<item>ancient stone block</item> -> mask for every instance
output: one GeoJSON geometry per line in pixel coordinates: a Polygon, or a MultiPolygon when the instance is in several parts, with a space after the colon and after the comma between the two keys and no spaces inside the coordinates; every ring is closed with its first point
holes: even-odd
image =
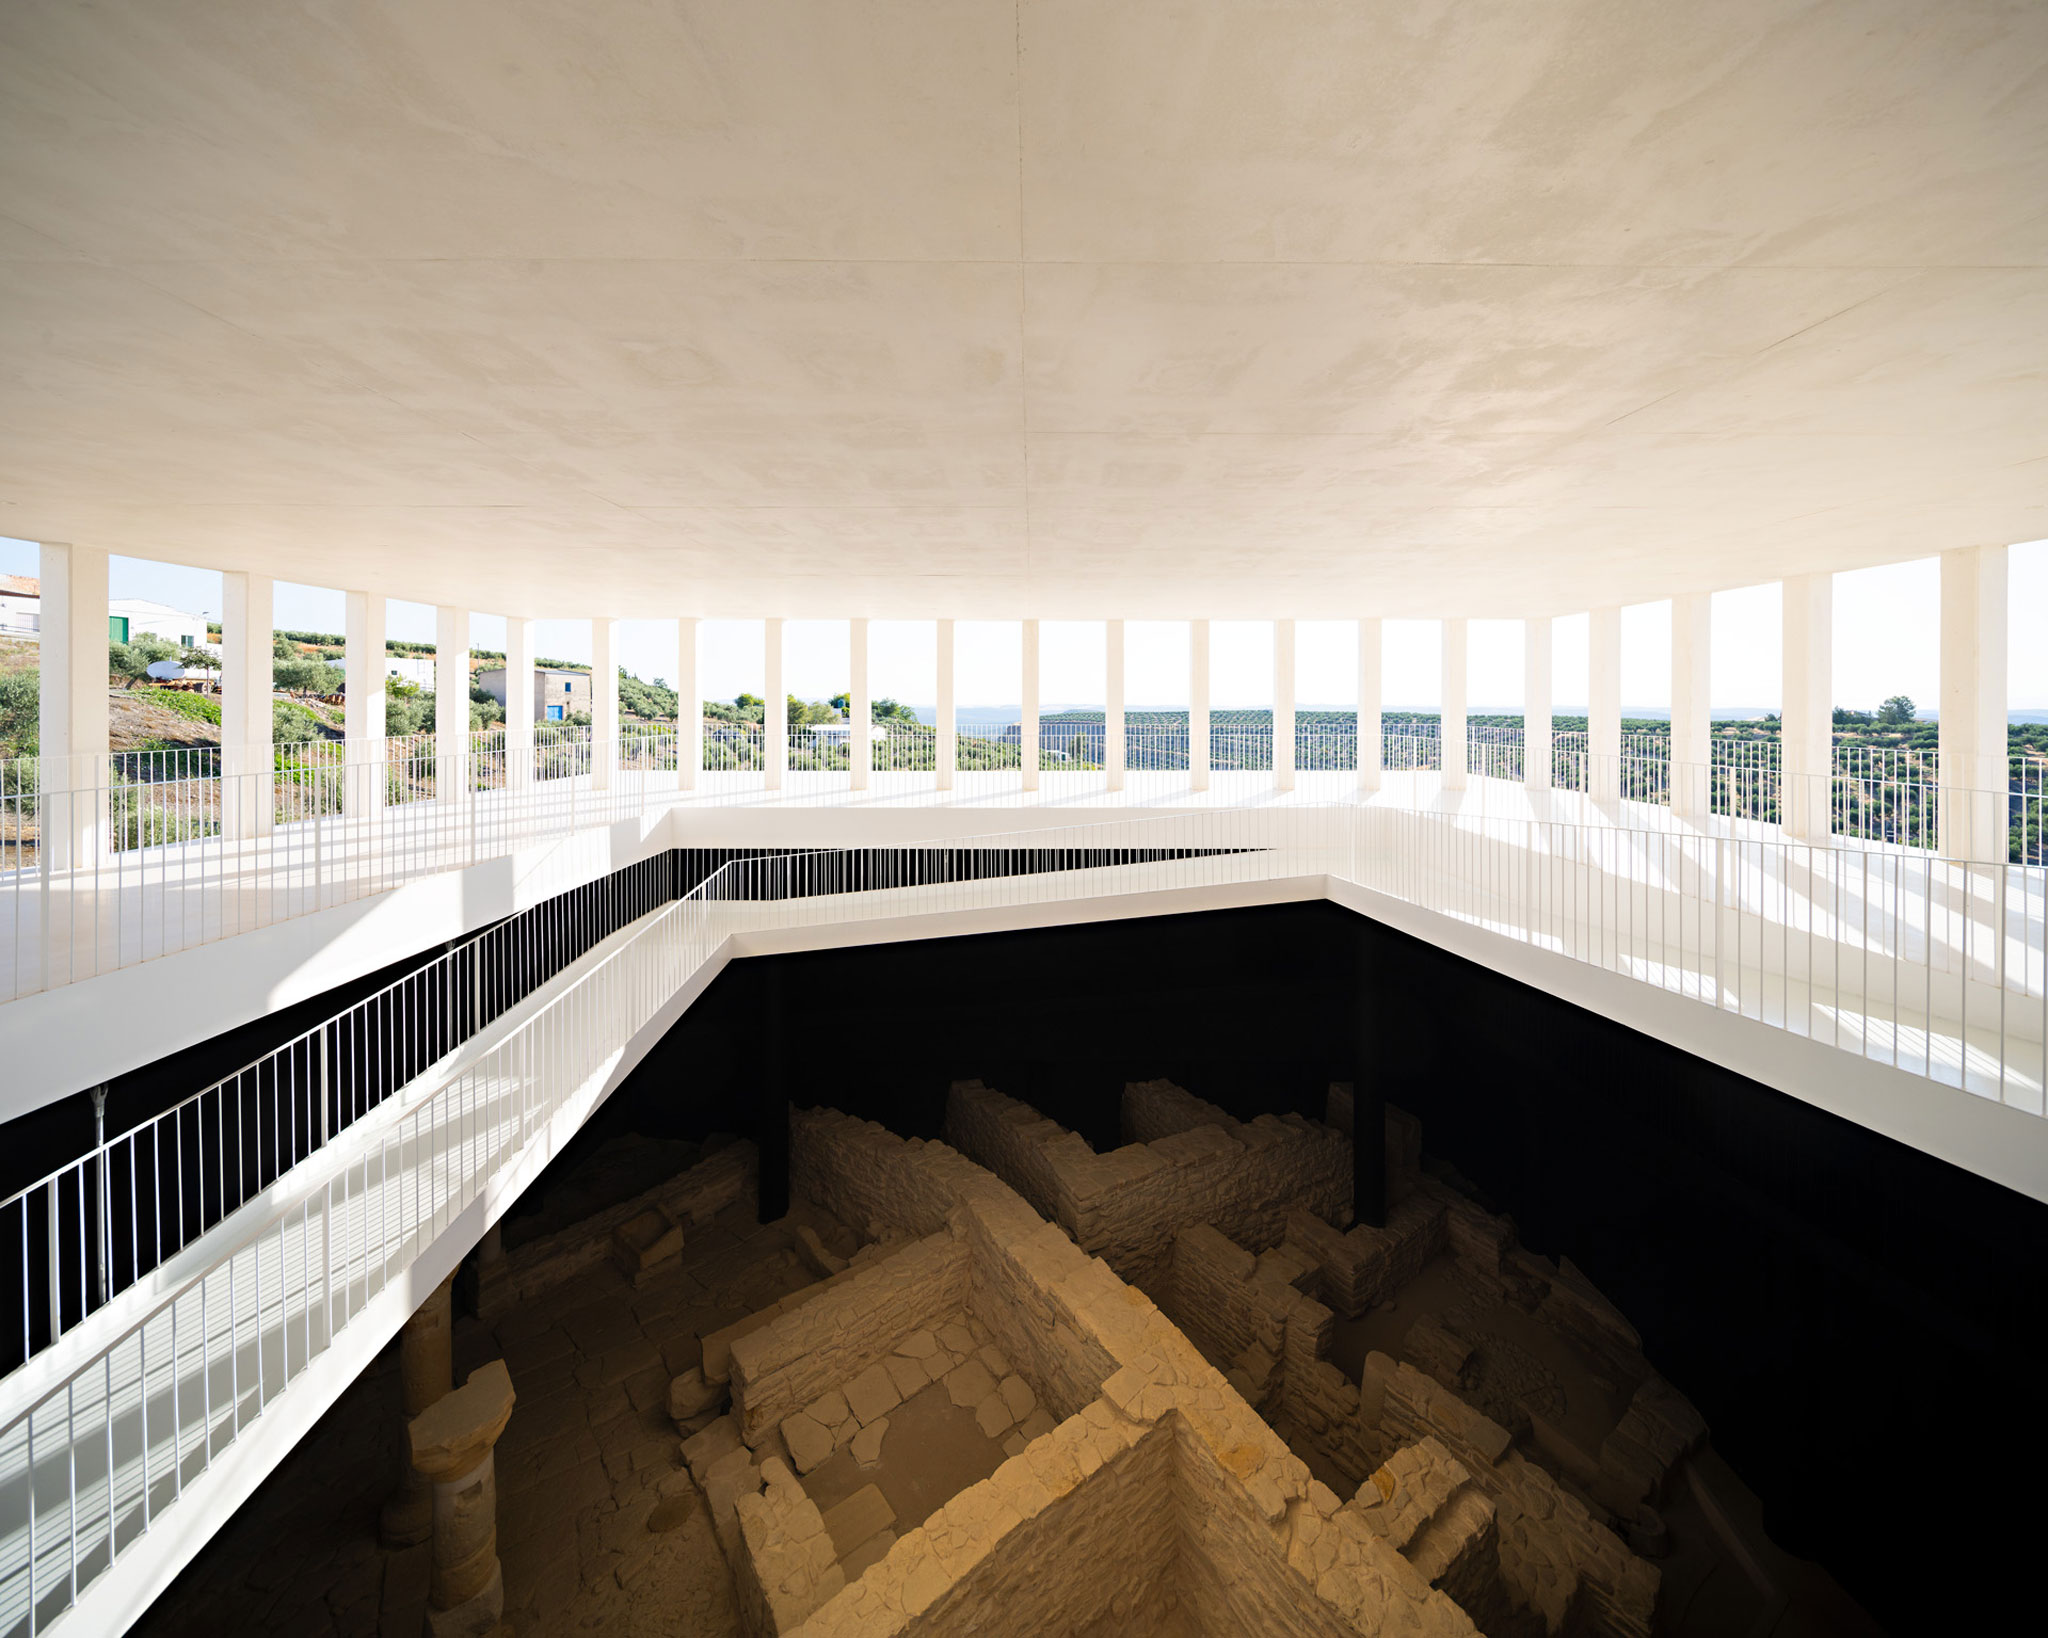
{"type": "Polygon", "coordinates": [[[866,1539],[841,1559],[840,1567],[848,1583],[855,1581],[872,1566],[884,1558],[897,1540],[897,1532],[892,1529],[883,1529],[866,1539]]]}
{"type": "Polygon", "coordinates": [[[873,1466],[880,1462],[884,1437],[889,1426],[889,1417],[883,1416],[868,1424],[853,1436],[850,1445],[851,1452],[856,1463],[864,1468],[873,1466]]]}
{"type": "Polygon", "coordinates": [[[798,1473],[807,1473],[830,1458],[835,1448],[832,1432],[806,1413],[797,1413],[779,1424],[783,1439],[798,1473]]]}
{"type": "Polygon", "coordinates": [[[718,1459],[741,1447],[738,1425],[734,1418],[726,1416],[717,1419],[681,1443],[682,1458],[694,1477],[701,1483],[718,1459]]]}
{"type": "Polygon", "coordinates": [[[1036,1399],[1029,1385],[1019,1375],[1011,1374],[1003,1379],[999,1386],[999,1391],[1013,1419],[1020,1420],[1036,1407],[1036,1399]]]}
{"type": "Polygon", "coordinates": [[[878,1362],[864,1370],[845,1386],[845,1396],[854,1415],[864,1426],[886,1415],[901,1402],[902,1396],[884,1366],[878,1362]]]}
{"type": "Polygon", "coordinates": [[[897,1515],[878,1487],[869,1484],[823,1512],[823,1523],[838,1555],[845,1555],[877,1533],[894,1525],[897,1515]]]}
{"type": "Polygon", "coordinates": [[[1056,1424],[1052,1416],[1041,1406],[1034,1409],[1020,1421],[1017,1432],[1027,1441],[1035,1440],[1053,1431],[1056,1424]]]}
{"type": "Polygon", "coordinates": [[[615,1226],[612,1235],[612,1256],[621,1272],[638,1285],[642,1276],[680,1257],[684,1242],[682,1231],[659,1207],[651,1207],[615,1226]]]}
{"type": "Polygon", "coordinates": [[[960,1408],[973,1408],[995,1391],[996,1380],[979,1360],[971,1359],[945,1375],[943,1381],[952,1403],[960,1408]]]}
{"type": "Polygon", "coordinates": [[[889,1374],[898,1394],[906,1400],[927,1385],[930,1379],[923,1361],[900,1354],[896,1354],[881,1362],[889,1374]]]}
{"type": "Polygon", "coordinates": [[[707,1382],[700,1366],[671,1379],[668,1395],[668,1414],[679,1423],[698,1417],[724,1403],[729,1393],[729,1384],[707,1382]]]}

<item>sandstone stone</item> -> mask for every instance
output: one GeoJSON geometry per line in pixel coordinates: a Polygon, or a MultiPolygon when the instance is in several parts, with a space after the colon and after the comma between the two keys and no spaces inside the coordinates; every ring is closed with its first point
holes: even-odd
{"type": "Polygon", "coordinates": [[[976,1345],[974,1336],[963,1323],[953,1322],[940,1327],[937,1336],[940,1346],[953,1355],[964,1356],[971,1353],[976,1345]]]}
{"type": "Polygon", "coordinates": [[[1055,1430],[1056,1424],[1052,1416],[1042,1405],[1034,1409],[1019,1422],[1018,1431],[1026,1441],[1033,1441],[1055,1430]]]}
{"type": "Polygon", "coordinates": [[[715,1420],[699,1432],[681,1442],[681,1454],[685,1463],[700,1482],[710,1471],[713,1463],[733,1450],[742,1448],[737,1420],[728,1415],[715,1420]]]}
{"type": "Polygon", "coordinates": [[[996,1380],[979,1360],[971,1359],[945,1375],[943,1380],[951,1402],[959,1408],[973,1408],[995,1391],[996,1380]]]}
{"type": "Polygon", "coordinates": [[[840,1557],[853,1550],[879,1531],[894,1526],[897,1514],[876,1485],[868,1484],[822,1514],[825,1528],[840,1557]]]}
{"type": "Polygon", "coordinates": [[[852,1455],[856,1463],[864,1468],[873,1466],[880,1462],[884,1437],[889,1426],[889,1418],[885,1416],[867,1425],[854,1435],[850,1445],[852,1455]]]}
{"type": "Polygon", "coordinates": [[[668,1415],[680,1424],[713,1410],[725,1401],[729,1391],[728,1384],[706,1382],[701,1367],[696,1367],[674,1378],[670,1384],[668,1398],[668,1415]]]}
{"type": "Polygon", "coordinates": [[[922,1360],[932,1358],[939,1350],[939,1341],[930,1329],[921,1329],[914,1332],[897,1346],[897,1353],[909,1358],[922,1360]]]}
{"type": "Polygon", "coordinates": [[[977,1424],[985,1435],[992,1439],[998,1438],[1014,1424],[1014,1416],[1000,1393],[991,1393],[974,1408],[977,1424]]]}
{"type": "Polygon", "coordinates": [[[828,1429],[836,1429],[850,1414],[845,1395],[835,1388],[805,1407],[805,1413],[828,1429]]]}
{"type": "Polygon", "coordinates": [[[840,1569],[849,1584],[859,1579],[870,1567],[884,1559],[897,1540],[897,1533],[892,1529],[882,1529],[858,1545],[841,1560],[840,1569]]]}
{"type": "Polygon", "coordinates": [[[999,1381],[1011,1373],[1009,1363],[1001,1351],[992,1344],[987,1344],[975,1350],[975,1357],[995,1380],[999,1381]]]}
{"type": "Polygon", "coordinates": [[[704,1473],[703,1481],[706,1485],[744,1475],[747,1481],[744,1487],[744,1493],[752,1493],[760,1489],[764,1479],[751,1451],[736,1443],[733,1448],[722,1453],[712,1460],[704,1473]]]}
{"type": "Polygon", "coordinates": [[[508,1371],[501,1359],[474,1370],[463,1387],[443,1396],[408,1425],[412,1465],[437,1482],[457,1477],[477,1466],[495,1443],[512,1415],[515,1397],[508,1371]]]}
{"type": "Polygon", "coordinates": [[[1006,1457],[1013,1457],[1023,1454],[1028,1447],[1028,1440],[1019,1432],[1012,1430],[1002,1441],[1002,1448],[1006,1457]]]}
{"type": "Polygon", "coordinates": [[[1003,1378],[999,1386],[999,1391],[1013,1418],[1020,1420],[1036,1407],[1036,1398],[1031,1388],[1020,1376],[1013,1374],[1003,1378]]]}
{"type": "Polygon", "coordinates": [[[645,1528],[649,1533],[662,1534],[676,1530],[694,1514],[698,1504],[694,1496],[686,1492],[681,1494],[665,1496],[659,1500],[647,1517],[645,1528]]]}
{"type": "Polygon", "coordinates": [[[845,1396],[853,1413],[864,1426],[886,1415],[900,1403],[902,1398],[887,1370],[879,1363],[868,1367],[846,1385],[845,1396]]]}
{"type": "Polygon", "coordinates": [[[798,1473],[808,1473],[831,1457],[835,1448],[832,1432],[806,1413],[799,1413],[784,1420],[780,1426],[783,1438],[798,1473]]]}
{"type": "Polygon", "coordinates": [[[614,1227],[612,1239],[613,1258],[622,1272],[632,1278],[679,1258],[684,1244],[682,1230],[658,1207],[651,1207],[614,1227]]]}
{"type": "Polygon", "coordinates": [[[927,1385],[930,1379],[924,1364],[920,1360],[902,1355],[894,1355],[882,1362],[902,1398],[907,1399],[927,1385]]]}
{"type": "Polygon", "coordinates": [[[828,1277],[847,1268],[848,1262],[825,1246],[813,1227],[801,1223],[796,1230],[796,1238],[805,1259],[820,1276],[828,1277]]]}

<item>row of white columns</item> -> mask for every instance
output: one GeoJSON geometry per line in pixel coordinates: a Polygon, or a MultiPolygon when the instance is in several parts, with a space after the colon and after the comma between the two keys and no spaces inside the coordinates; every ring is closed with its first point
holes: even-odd
{"type": "MultiPolygon", "coordinates": [[[[1983,546],[1942,555],[1940,765],[1944,790],[1999,793],[2006,787],[2007,549],[1983,546]]],[[[41,740],[48,788],[103,788],[109,739],[105,659],[108,553],[51,542],[42,547],[43,617],[41,740]]],[[[1832,576],[1812,574],[1783,582],[1783,709],[1781,735],[1787,832],[1815,839],[1828,834],[1832,767],[1832,576]]],[[[224,771],[233,777],[268,767],[271,747],[272,580],[253,573],[224,574],[222,694],[224,771]]],[[[1711,598],[1694,592],[1672,599],[1671,755],[1674,809],[1697,816],[1709,805],[1711,598]]],[[[347,743],[352,766],[382,756],[386,599],[368,592],[346,593],[347,743]]],[[[1591,795],[1611,800],[1621,793],[1621,609],[1591,611],[1588,740],[1591,795]]],[[[1539,789],[1552,783],[1551,620],[1525,621],[1524,779],[1539,789]]],[[[1466,785],[1468,624],[1443,621],[1441,735],[1445,789],[1466,785]]],[[[1381,772],[1381,621],[1358,622],[1358,786],[1375,789],[1381,772]]],[[[1295,788],[1296,623],[1283,619],[1274,623],[1273,779],[1279,790],[1295,788]]],[[[1942,851],[1979,860],[2005,856],[2003,801],[1944,799],[1942,851]]],[[[789,765],[783,621],[765,620],[766,785],[781,788],[789,765]]],[[[689,789],[703,760],[696,617],[678,621],[679,771],[689,789]]],[[[1210,622],[1190,621],[1189,778],[1194,790],[1209,788],[1210,622]]],[[[872,768],[869,621],[850,621],[852,786],[868,789],[872,768]]],[[[1106,622],[1107,691],[1104,751],[1109,789],[1122,789],[1127,769],[1123,621],[1106,622]]],[[[957,758],[955,622],[938,620],[937,786],[951,789],[957,758]]],[[[610,746],[620,731],[614,621],[592,620],[593,739],[610,746]]],[[[469,613],[437,609],[436,696],[465,708],[468,695],[469,613]]],[[[1022,786],[1038,789],[1039,621],[1023,621],[1022,786]]],[[[530,777],[533,719],[513,685],[505,732],[509,783],[530,777]]],[[[104,815],[81,805],[52,831],[53,863],[86,856],[104,815]]],[[[534,663],[532,619],[506,618],[507,678],[531,677],[534,663]]],[[[255,800],[258,781],[243,779],[230,833],[254,834],[270,824],[270,804],[255,800]]],[[[466,742],[458,738],[444,749],[441,790],[467,800],[466,742]]],[[[381,780],[349,779],[350,806],[381,802],[381,780]]],[[[611,757],[596,758],[593,783],[609,783],[611,757]]]]}

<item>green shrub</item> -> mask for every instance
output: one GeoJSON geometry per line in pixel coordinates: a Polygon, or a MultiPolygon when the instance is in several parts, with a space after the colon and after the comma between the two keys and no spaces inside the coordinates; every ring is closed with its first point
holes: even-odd
{"type": "Polygon", "coordinates": [[[218,826],[210,817],[185,814],[159,806],[125,801],[117,793],[112,820],[115,849],[122,850],[165,845],[215,834],[218,826]]]}
{"type": "Polygon", "coordinates": [[[324,737],[320,732],[318,723],[309,711],[293,702],[273,699],[272,703],[273,713],[273,744],[280,746],[302,744],[324,737]]]}
{"type": "Polygon", "coordinates": [[[0,674],[0,759],[33,756],[39,745],[39,671],[31,669],[0,674]]]}
{"type": "Polygon", "coordinates": [[[152,703],[194,720],[218,726],[221,721],[221,710],[218,698],[180,690],[150,689],[143,691],[152,703]]]}
{"type": "Polygon", "coordinates": [[[274,685],[299,694],[330,694],[340,691],[344,680],[341,668],[314,659],[295,658],[275,661],[273,665],[274,685]]]}

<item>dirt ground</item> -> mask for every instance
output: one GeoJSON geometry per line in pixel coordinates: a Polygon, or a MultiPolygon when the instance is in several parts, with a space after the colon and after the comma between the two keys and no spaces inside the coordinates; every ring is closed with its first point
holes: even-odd
{"type": "MultiPolygon", "coordinates": [[[[814,1281],[787,1223],[757,1226],[747,1204],[689,1235],[681,1262],[641,1291],[602,1264],[489,1326],[461,1317],[455,1328],[456,1380],[494,1357],[506,1360],[518,1402],[496,1454],[506,1620],[525,1638],[577,1633],[736,1635],[741,1631],[728,1571],[680,1457],[680,1439],[665,1410],[669,1380],[700,1362],[700,1337],[814,1281]]],[[[152,1638],[214,1638],[217,1634],[272,1631],[351,1638],[417,1638],[423,1627],[429,1568],[428,1547],[386,1552],[377,1541],[378,1511],[395,1484],[400,1415],[395,1343],[344,1395],[157,1602],[135,1630],[152,1638]]]]}

